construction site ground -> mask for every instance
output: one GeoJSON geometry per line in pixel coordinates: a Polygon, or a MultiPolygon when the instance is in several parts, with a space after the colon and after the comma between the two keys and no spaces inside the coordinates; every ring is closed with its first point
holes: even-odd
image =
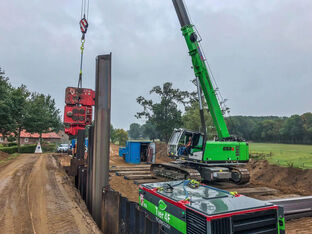
{"type": "MultiPolygon", "coordinates": [[[[303,170],[295,168],[280,167],[275,165],[271,165],[266,161],[259,161],[251,160],[247,167],[251,174],[250,184],[239,186],[227,183],[212,185],[221,188],[229,188],[234,191],[244,188],[248,188],[267,187],[277,191],[272,195],[259,196],[258,194],[252,195],[248,195],[255,198],[265,200],[281,198],[312,195],[312,170],[303,170]]],[[[134,184],[132,180],[127,180],[122,176],[118,176],[114,173],[110,173],[110,186],[115,190],[120,192],[125,197],[132,201],[138,202],[138,193],[139,185],[134,184]]],[[[291,220],[286,223],[286,227],[287,233],[312,233],[312,217],[308,217],[294,220],[291,220]]],[[[118,151],[119,147],[115,145],[111,145],[110,153],[110,162],[111,166],[126,166],[130,167],[136,165],[125,163],[124,159],[118,155],[118,151]]],[[[165,144],[157,144],[156,147],[157,152],[156,157],[156,162],[160,163],[172,161],[166,157],[167,148],[165,144]]]]}
{"type": "Polygon", "coordinates": [[[88,212],[86,207],[77,190],[75,189],[66,173],[56,158],[50,154],[23,154],[13,159],[9,159],[8,155],[0,152],[0,233],[101,233],[88,212]]]}
{"type": "MultiPolygon", "coordinates": [[[[1,211],[0,218],[0,233],[100,233],[100,232],[87,210],[85,204],[61,165],[66,166],[70,165],[70,156],[63,154],[23,154],[17,157],[9,159],[9,155],[0,152],[0,207],[1,211]]],[[[312,195],[312,189],[311,182],[312,170],[307,170],[303,171],[295,168],[282,168],[277,166],[271,165],[264,161],[251,161],[248,167],[251,172],[251,180],[250,184],[243,186],[252,188],[257,187],[267,187],[276,189],[277,193],[272,196],[254,196],[259,199],[271,199],[283,197],[306,195],[312,195]]],[[[123,176],[118,176],[114,173],[110,173],[110,185],[114,190],[118,191],[124,196],[133,201],[138,201],[138,185],[133,184],[133,181],[124,179],[123,176]]],[[[312,233],[312,219],[311,217],[288,221],[286,227],[287,233],[312,233]]],[[[132,166],[124,162],[123,158],[118,156],[118,146],[112,145],[110,151],[110,162],[111,166],[132,166]]],[[[166,149],[165,145],[158,145],[157,151],[156,162],[166,162],[170,161],[166,156],[166,149]]],[[[235,190],[235,186],[232,186],[231,190],[235,190]]]]}

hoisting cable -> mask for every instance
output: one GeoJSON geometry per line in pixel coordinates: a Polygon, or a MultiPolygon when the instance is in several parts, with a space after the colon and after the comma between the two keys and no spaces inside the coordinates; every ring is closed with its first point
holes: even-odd
{"type": "Polygon", "coordinates": [[[88,26],[89,26],[88,23],[89,5],[89,0],[82,0],[81,7],[81,19],[79,23],[81,32],[82,33],[81,42],[81,48],[80,46],[81,52],[80,68],[78,84],[78,88],[82,88],[82,72],[83,60],[83,56],[85,40],[85,36],[87,32],[88,26]]]}

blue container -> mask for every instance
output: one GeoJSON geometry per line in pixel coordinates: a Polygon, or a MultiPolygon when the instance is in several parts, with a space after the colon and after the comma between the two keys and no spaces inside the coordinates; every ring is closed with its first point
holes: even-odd
{"type": "Polygon", "coordinates": [[[139,142],[134,142],[128,141],[126,147],[128,150],[127,149],[127,154],[125,156],[125,160],[127,163],[138,164],[139,164],[141,160],[140,159],[140,153],[141,143],[139,142]]]}
{"type": "Polygon", "coordinates": [[[119,150],[119,155],[120,157],[124,157],[127,153],[127,148],[125,147],[120,147],[119,150]]]}
{"type": "Polygon", "coordinates": [[[140,164],[142,159],[143,160],[142,162],[153,163],[155,160],[155,144],[150,141],[138,141],[132,140],[134,141],[127,141],[126,143],[126,147],[120,147],[119,150],[119,156],[124,157],[124,159],[127,163],[134,164],[140,164]],[[154,152],[152,157],[148,157],[148,150],[149,146],[153,146],[153,152],[154,152]]]}

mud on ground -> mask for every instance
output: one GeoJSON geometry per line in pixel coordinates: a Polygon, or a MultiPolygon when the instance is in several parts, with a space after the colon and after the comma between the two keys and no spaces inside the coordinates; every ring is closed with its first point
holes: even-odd
{"type": "Polygon", "coordinates": [[[34,155],[36,154],[24,154],[15,159],[10,164],[0,168],[0,227],[1,233],[100,233],[100,232],[87,210],[87,209],[78,192],[73,186],[64,170],[59,165],[54,157],[48,154],[34,155]]]}

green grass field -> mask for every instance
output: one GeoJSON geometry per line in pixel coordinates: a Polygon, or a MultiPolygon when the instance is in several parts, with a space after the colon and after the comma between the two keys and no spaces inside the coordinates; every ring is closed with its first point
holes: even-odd
{"type": "Polygon", "coordinates": [[[250,143],[250,154],[266,154],[265,158],[271,163],[280,165],[285,166],[292,166],[302,168],[312,168],[312,145],[305,145],[283,144],[259,143],[250,143]]]}

